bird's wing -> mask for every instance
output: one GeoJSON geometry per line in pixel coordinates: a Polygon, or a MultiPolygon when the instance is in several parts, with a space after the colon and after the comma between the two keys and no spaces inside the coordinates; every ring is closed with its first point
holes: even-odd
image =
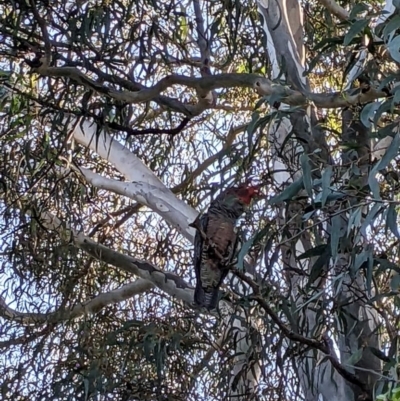
{"type": "MultiPolygon", "coordinates": [[[[203,305],[205,302],[205,296],[202,284],[201,275],[202,263],[204,248],[204,240],[202,234],[197,229],[196,232],[194,246],[194,264],[196,279],[196,285],[194,299],[195,297],[195,302],[199,305],[203,305]]],[[[206,213],[205,215],[201,216],[198,222],[199,227],[205,234],[207,230],[208,221],[208,217],[206,213]]]]}
{"type": "Polygon", "coordinates": [[[206,233],[208,238],[211,240],[215,247],[222,256],[229,259],[233,248],[236,243],[237,239],[237,234],[234,223],[230,220],[220,216],[214,215],[210,215],[207,224],[207,229],[206,233]]]}
{"type": "Polygon", "coordinates": [[[197,229],[195,240],[194,262],[196,277],[195,301],[198,305],[207,307],[209,309],[214,309],[218,301],[219,288],[229,271],[229,265],[233,255],[237,240],[237,235],[233,222],[217,214],[211,214],[207,213],[201,217],[198,222],[198,226],[208,238],[206,242],[201,233],[197,229]]]}

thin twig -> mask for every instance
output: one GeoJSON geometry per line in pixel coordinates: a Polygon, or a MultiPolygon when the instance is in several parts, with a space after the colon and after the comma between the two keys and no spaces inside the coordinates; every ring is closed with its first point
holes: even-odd
{"type": "Polygon", "coordinates": [[[35,2],[35,0],[30,0],[31,5],[32,7],[33,13],[40,27],[42,34],[44,43],[45,51],[45,63],[46,67],[50,65],[51,57],[51,44],[48,32],[47,31],[46,25],[46,21],[41,17],[37,9],[35,2]]]}

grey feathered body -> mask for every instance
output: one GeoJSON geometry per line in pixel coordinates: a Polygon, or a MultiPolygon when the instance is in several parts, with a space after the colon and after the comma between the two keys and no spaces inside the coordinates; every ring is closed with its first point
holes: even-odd
{"type": "Polygon", "coordinates": [[[215,309],[218,303],[219,289],[228,272],[235,255],[235,251],[237,243],[237,233],[235,227],[238,219],[244,210],[244,205],[235,198],[223,193],[212,202],[207,213],[200,218],[200,226],[207,238],[207,242],[205,242],[200,232],[196,232],[195,243],[194,262],[196,275],[195,302],[200,306],[210,309],[215,309]],[[222,256],[223,260],[219,257],[222,256]]]}

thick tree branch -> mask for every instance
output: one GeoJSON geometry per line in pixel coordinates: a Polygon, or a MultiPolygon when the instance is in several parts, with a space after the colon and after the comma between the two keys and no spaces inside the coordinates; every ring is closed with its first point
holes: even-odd
{"type": "Polygon", "coordinates": [[[319,0],[320,3],[328,9],[330,13],[334,15],[342,21],[346,21],[349,20],[349,13],[342,7],[336,2],[333,0],[319,0]]]}
{"type": "Polygon", "coordinates": [[[61,310],[50,313],[29,313],[19,312],[9,307],[3,297],[0,297],[0,316],[6,319],[21,323],[25,325],[41,323],[57,323],[78,317],[87,314],[95,313],[107,306],[121,302],[134,296],[145,292],[154,287],[154,286],[149,280],[139,279],[134,282],[125,285],[117,289],[104,293],[100,294],[94,298],[76,306],[71,309],[61,310]]]}
{"type": "Polygon", "coordinates": [[[210,47],[206,37],[204,26],[204,21],[200,6],[200,0],[193,0],[193,5],[195,13],[196,28],[197,34],[197,43],[201,54],[202,70],[203,76],[210,74],[203,70],[204,66],[208,68],[208,64],[210,59],[210,47]]]}
{"type": "Polygon", "coordinates": [[[41,224],[49,230],[55,230],[65,237],[67,235],[74,245],[83,250],[94,258],[105,262],[122,270],[133,274],[141,278],[149,281],[166,293],[191,305],[193,300],[193,288],[186,283],[183,279],[174,274],[160,270],[150,263],[127,255],[121,254],[93,241],[82,233],[77,233],[70,229],[65,229],[63,223],[49,212],[45,212],[40,215],[41,224]]]}
{"type": "MultiPolygon", "coordinates": [[[[242,125],[230,130],[223,145],[221,150],[204,161],[188,175],[186,179],[171,189],[174,194],[179,194],[184,188],[193,183],[195,179],[199,176],[211,165],[228,151],[238,134],[244,131],[247,125],[242,125]]],[[[124,216],[117,222],[113,225],[113,228],[118,228],[128,220],[131,216],[139,211],[144,205],[136,203],[138,204],[127,206],[127,207],[116,212],[111,213],[96,225],[87,236],[91,237],[105,224],[110,220],[110,216],[116,217],[124,214],[124,216]]],[[[99,182],[103,182],[106,186],[106,179],[104,182],[103,177],[92,172],[91,171],[87,177],[85,173],[87,170],[79,167],[71,166],[74,171],[76,171],[84,177],[90,183],[95,186],[99,182]],[[94,178],[92,181],[90,177],[94,178]]]]}
{"type": "MultiPolygon", "coordinates": [[[[198,213],[184,202],[178,199],[155,175],[148,167],[143,164],[141,160],[134,155],[126,148],[103,131],[96,139],[96,124],[91,124],[86,120],[82,124],[70,123],[74,139],[84,146],[96,151],[100,156],[114,165],[132,184],[127,183],[107,182],[116,189],[121,190],[125,185],[126,191],[130,190],[131,197],[140,203],[148,206],[181,232],[186,238],[193,242],[195,233],[193,228],[188,225],[194,221],[198,213]]],[[[86,171],[88,175],[94,173],[86,171]]]]}
{"type": "Polygon", "coordinates": [[[25,313],[16,311],[8,306],[4,298],[0,296],[0,316],[10,320],[19,322],[23,324],[46,323],[44,322],[55,323],[74,318],[87,313],[95,313],[99,310],[108,305],[120,302],[133,296],[144,292],[156,286],[166,293],[183,301],[190,305],[192,304],[193,296],[193,288],[178,276],[158,269],[148,262],[125,255],[121,254],[95,242],[81,233],[77,233],[73,230],[65,227],[58,218],[48,212],[44,212],[39,216],[41,224],[50,231],[56,231],[65,241],[72,241],[73,244],[98,260],[106,262],[127,272],[132,273],[141,278],[134,282],[112,291],[98,295],[97,297],[74,307],[70,310],[59,310],[52,313],[25,313]]]}
{"type": "MultiPolygon", "coordinates": [[[[160,104],[160,94],[165,90],[175,85],[180,85],[195,89],[199,93],[209,92],[215,89],[240,87],[255,89],[259,95],[265,96],[270,95],[278,96],[282,102],[295,106],[305,105],[312,101],[317,107],[330,108],[336,108],[365,103],[387,96],[385,92],[372,88],[365,93],[350,94],[339,92],[323,94],[316,94],[309,92],[301,92],[276,84],[264,77],[254,74],[221,74],[198,78],[179,75],[170,75],[162,79],[152,87],[141,89],[137,91],[117,90],[105,86],[88,77],[75,67],[48,67],[41,65],[34,70],[43,76],[62,77],[69,78],[99,93],[104,94],[118,101],[125,103],[140,103],[157,99],[160,104]]],[[[198,106],[200,112],[212,106],[207,105],[207,100],[203,99],[198,106]]],[[[181,104],[180,112],[184,112],[182,107],[187,107],[181,104]]]]}

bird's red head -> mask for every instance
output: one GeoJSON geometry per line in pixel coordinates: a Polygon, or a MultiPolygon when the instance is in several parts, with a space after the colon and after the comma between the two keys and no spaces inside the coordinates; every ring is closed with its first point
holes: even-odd
{"type": "Polygon", "coordinates": [[[259,191],[260,187],[259,185],[258,185],[241,184],[240,186],[232,188],[228,191],[234,193],[241,202],[246,205],[249,205],[254,197],[260,193],[259,191]]]}

